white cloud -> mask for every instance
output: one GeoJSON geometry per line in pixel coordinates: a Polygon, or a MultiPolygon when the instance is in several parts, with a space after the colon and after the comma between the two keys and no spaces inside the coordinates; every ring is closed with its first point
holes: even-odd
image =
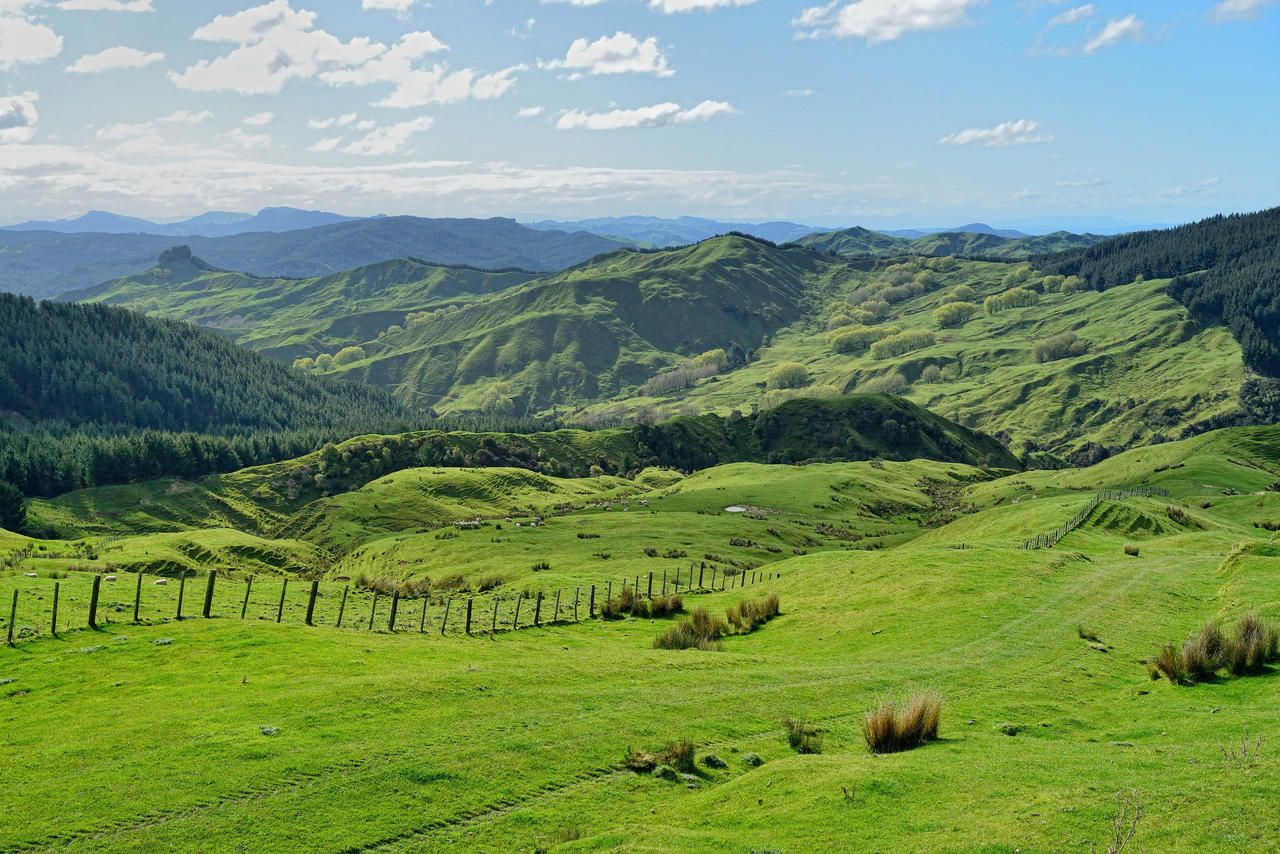
{"type": "Polygon", "coordinates": [[[1092,3],[1088,3],[1062,12],[1050,19],[1046,26],[1046,29],[1070,25],[1093,15],[1096,11],[1096,6],[1092,3]]]}
{"type": "Polygon", "coordinates": [[[722,7],[733,7],[749,5],[755,2],[755,0],[649,0],[649,6],[666,14],[671,14],[694,11],[708,11],[722,7]]]}
{"type": "Polygon", "coordinates": [[[6,144],[27,142],[34,136],[38,119],[38,112],[35,105],[39,95],[35,92],[29,91],[18,95],[0,97],[0,143],[6,144]]]}
{"type": "Polygon", "coordinates": [[[1018,145],[1044,143],[1052,141],[1052,136],[1041,132],[1038,122],[1026,118],[1014,121],[1007,121],[990,128],[972,128],[959,131],[948,135],[939,140],[941,144],[964,145],[977,144],[990,147],[1001,147],[1018,145]]]}
{"type": "Polygon", "coordinates": [[[97,138],[109,141],[120,141],[155,135],[158,124],[183,124],[192,126],[201,124],[213,117],[213,112],[207,111],[194,112],[181,110],[154,120],[138,123],[118,123],[99,128],[95,134],[97,138]]]}
{"type": "Polygon", "coordinates": [[[1130,14],[1123,18],[1108,20],[1102,30],[1088,40],[1082,48],[1083,53],[1091,54],[1102,48],[1113,46],[1126,41],[1139,41],[1145,36],[1145,23],[1134,14],[1130,14]]]}
{"type": "Polygon", "coordinates": [[[662,77],[671,76],[675,72],[668,67],[666,56],[658,45],[656,37],[651,37],[641,41],[630,33],[619,31],[612,36],[603,36],[593,42],[583,38],[576,39],[568,49],[565,58],[542,63],[541,67],[552,69],[564,69],[578,74],[603,75],[626,73],[647,73],[662,77]]]}
{"type": "Polygon", "coordinates": [[[154,12],[152,0],[63,0],[58,5],[60,9],[79,11],[154,12]]]}
{"type": "Polygon", "coordinates": [[[111,70],[141,68],[163,60],[166,54],[160,52],[145,52],[131,47],[117,46],[96,53],[82,56],[66,69],[70,73],[98,73],[111,70]]]}
{"type": "Polygon", "coordinates": [[[349,113],[340,116],[323,119],[313,119],[308,122],[308,126],[313,129],[327,129],[335,127],[344,127],[349,125],[356,121],[358,117],[356,113],[349,113]]]}
{"type": "Polygon", "coordinates": [[[517,118],[532,118],[541,115],[544,111],[544,106],[530,106],[528,107],[522,107],[518,109],[516,114],[517,118]]]}
{"type": "Polygon", "coordinates": [[[545,4],[566,4],[581,7],[594,6],[599,4],[602,0],[540,0],[545,4]]]}
{"type": "Polygon", "coordinates": [[[231,90],[242,94],[276,94],[288,80],[314,77],[324,71],[355,67],[375,59],[387,50],[385,46],[365,38],[354,38],[346,43],[322,30],[312,29],[316,16],[314,12],[292,9],[288,0],[272,0],[272,2],[230,15],[220,15],[194,32],[193,39],[237,44],[233,50],[213,60],[201,60],[180,73],[170,73],[170,79],[181,88],[197,91],[231,90]]]}
{"type": "Polygon", "coordinates": [[[1104,179],[1096,178],[1091,179],[1069,180],[1058,181],[1055,186],[1067,189],[1077,189],[1103,186],[1110,183],[1104,179]]]}
{"type": "Polygon", "coordinates": [[[490,100],[501,96],[515,86],[515,75],[526,68],[522,65],[513,66],[497,72],[482,74],[470,68],[450,72],[442,63],[430,68],[416,70],[398,84],[395,90],[387,97],[378,102],[376,106],[406,109],[420,107],[430,104],[447,104],[458,103],[467,99],[490,100]]]}
{"type": "Polygon", "coordinates": [[[309,152],[327,153],[335,150],[342,141],[342,137],[331,137],[320,140],[307,148],[309,152]]]}
{"type": "Polygon", "coordinates": [[[276,116],[273,112],[262,112],[247,117],[242,120],[242,124],[253,126],[265,126],[271,124],[276,116]]]}
{"type": "Polygon", "coordinates": [[[406,146],[413,135],[429,130],[434,122],[431,117],[423,116],[415,119],[375,129],[366,136],[353,142],[342,149],[344,153],[366,156],[385,156],[399,152],[406,146]]]}
{"type": "Polygon", "coordinates": [[[6,5],[0,2],[0,72],[8,71],[20,64],[42,62],[57,56],[61,52],[63,40],[55,31],[45,25],[29,19],[23,13],[24,0],[6,5]]]}
{"type": "Polygon", "coordinates": [[[407,14],[410,9],[414,4],[415,0],[362,0],[362,9],[367,10],[374,10],[389,11],[401,15],[407,14]]]}
{"type": "Polygon", "coordinates": [[[705,121],[717,116],[737,112],[730,104],[722,101],[705,100],[691,108],[685,110],[678,104],[669,102],[633,109],[619,109],[598,113],[590,113],[579,110],[571,110],[564,113],[557,122],[556,127],[561,130],[610,130],[640,128],[705,121]]]}
{"type": "Polygon", "coordinates": [[[851,2],[833,1],[824,5],[806,8],[793,22],[802,37],[815,38],[825,36],[841,38],[861,38],[871,45],[895,40],[910,32],[940,30],[961,26],[968,22],[968,12],[975,7],[985,4],[986,0],[855,0],[851,2]]]}
{"type": "Polygon", "coordinates": [[[156,120],[162,123],[196,125],[201,124],[213,117],[213,113],[207,110],[196,112],[184,110],[180,110],[156,120]]]}
{"type": "Polygon", "coordinates": [[[223,135],[223,139],[235,147],[247,150],[264,149],[270,147],[273,138],[268,134],[255,134],[246,132],[238,127],[223,135]]]}
{"type": "Polygon", "coordinates": [[[1219,0],[1210,11],[1211,18],[1218,22],[1238,20],[1246,20],[1255,18],[1267,7],[1273,4],[1276,0],[1219,0]]]}
{"type": "Polygon", "coordinates": [[[815,96],[817,94],[814,89],[806,88],[801,89],[790,89],[786,90],[782,93],[785,97],[798,98],[806,98],[815,96]]]}

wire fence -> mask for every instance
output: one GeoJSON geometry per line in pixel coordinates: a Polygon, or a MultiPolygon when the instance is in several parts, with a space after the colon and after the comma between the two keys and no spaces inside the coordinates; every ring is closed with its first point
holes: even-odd
{"type": "Polygon", "coordinates": [[[1168,490],[1158,487],[1136,487],[1127,489],[1104,489],[1095,494],[1086,507],[1081,510],[1067,522],[1051,532],[1038,535],[1031,539],[1025,540],[1020,548],[1026,550],[1052,548],[1064,537],[1082,524],[1101,502],[1121,500],[1132,497],[1169,496],[1168,490]]]}
{"type": "Polygon", "coordinates": [[[399,590],[381,591],[348,584],[286,576],[230,576],[214,571],[157,577],[140,573],[93,574],[75,571],[46,574],[19,571],[0,574],[0,630],[9,645],[33,638],[86,629],[97,630],[191,619],[233,619],[382,632],[482,636],[599,618],[604,604],[626,592],[636,598],[652,600],[655,596],[707,594],[745,588],[779,577],[780,573],[755,570],[728,572],[705,563],[676,571],[673,578],[666,572],[607,579],[596,583],[503,595],[500,591],[427,595],[399,590]]]}

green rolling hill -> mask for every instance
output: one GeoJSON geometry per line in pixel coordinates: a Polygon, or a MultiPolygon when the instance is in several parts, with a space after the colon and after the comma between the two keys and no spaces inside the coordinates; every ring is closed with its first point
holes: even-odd
{"type": "Polygon", "coordinates": [[[409,258],[391,260],[330,275],[305,279],[267,278],[219,269],[194,256],[186,246],[164,252],[154,267],[143,273],[119,278],[91,288],[64,294],[59,299],[119,306],[216,329],[238,343],[282,361],[334,351],[348,343],[374,339],[391,327],[406,325],[409,313],[462,302],[530,281],[536,274],[519,271],[490,272],[466,267],[444,267],[409,258]]]}
{"type": "Polygon", "coordinates": [[[911,239],[883,234],[859,227],[807,235],[794,241],[799,245],[834,255],[853,258],[865,256],[900,255],[951,256],[1009,260],[1020,260],[1032,256],[1089,247],[1108,239],[1104,236],[1061,231],[1039,236],[1008,237],[990,233],[957,231],[934,233],[911,239]]]}

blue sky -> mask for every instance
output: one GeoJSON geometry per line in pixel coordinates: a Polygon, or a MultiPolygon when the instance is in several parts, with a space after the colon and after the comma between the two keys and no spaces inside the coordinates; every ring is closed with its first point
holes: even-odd
{"type": "Polygon", "coordinates": [[[819,224],[944,225],[982,219],[999,224],[1030,223],[1041,217],[1110,216],[1130,222],[1174,222],[1210,213],[1271,207],[1279,200],[1280,3],[1275,0],[833,0],[382,0],[0,0],[0,206],[7,220],[74,215],[95,208],[157,218],[285,204],[361,213],[572,218],[635,213],[749,219],[787,218],[819,224]]]}

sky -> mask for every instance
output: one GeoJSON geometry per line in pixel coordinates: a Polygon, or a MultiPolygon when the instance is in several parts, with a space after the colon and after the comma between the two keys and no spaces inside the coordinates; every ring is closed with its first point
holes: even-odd
{"type": "Polygon", "coordinates": [[[646,0],[0,0],[0,220],[71,217],[95,209],[160,219],[286,205],[346,213],[574,219],[607,215],[704,216],[738,220],[788,219],[816,225],[937,226],[984,220],[999,225],[1107,217],[1130,223],[1177,223],[1220,211],[1255,210],[1280,204],[1280,2],[1270,0],[646,0]]]}

